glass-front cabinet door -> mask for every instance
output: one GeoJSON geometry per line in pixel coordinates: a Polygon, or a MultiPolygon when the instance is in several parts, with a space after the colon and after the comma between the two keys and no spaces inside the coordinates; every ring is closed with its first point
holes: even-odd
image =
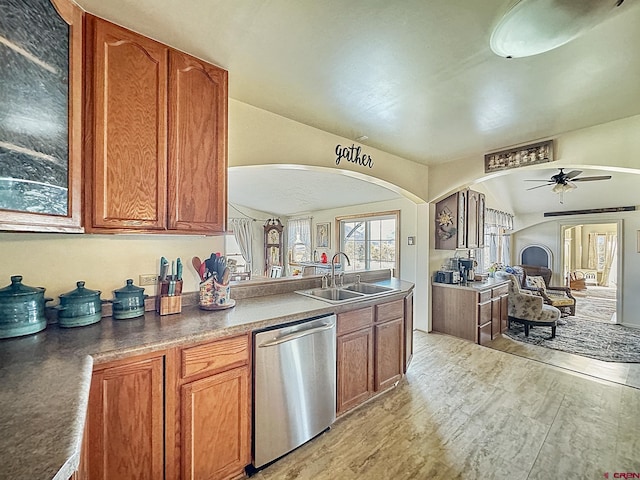
{"type": "Polygon", "coordinates": [[[0,0],[2,14],[0,18],[0,104],[0,230],[45,231],[81,231],[82,65],[82,11],[69,0],[0,0]]]}

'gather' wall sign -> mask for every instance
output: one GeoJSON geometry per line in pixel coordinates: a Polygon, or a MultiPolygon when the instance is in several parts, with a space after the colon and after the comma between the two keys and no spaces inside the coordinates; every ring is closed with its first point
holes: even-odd
{"type": "Polygon", "coordinates": [[[361,147],[354,144],[351,146],[343,146],[339,144],[335,148],[336,158],[336,165],[339,165],[342,159],[357,164],[361,166],[372,168],[374,164],[372,157],[369,155],[361,152],[361,147]]]}

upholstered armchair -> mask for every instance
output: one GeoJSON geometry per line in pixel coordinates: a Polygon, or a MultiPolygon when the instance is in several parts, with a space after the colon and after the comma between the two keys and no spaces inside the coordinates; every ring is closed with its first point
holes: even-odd
{"type": "Polygon", "coordinates": [[[564,314],[574,316],[576,307],[576,300],[571,293],[571,288],[564,286],[549,286],[553,272],[548,267],[525,265],[521,265],[513,267],[519,282],[522,289],[534,292],[541,296],[546,304],[559,308],[564,314]]]}
{"type": "Polygon", "coordinates": [[[509,285],[508,308],[508,327],[511,328],[511,322],[519,323],[524,325],[525,336],[529,336],[529,330],[531,326],[551,326],[551,338],[555,338],[557,322],[560,317],[561,313],[559,309],[553,306],[545,304],[541,296],[529,291],[520,289],[517,277],[512,274],[505,274],[510,280],[509,285]]]}

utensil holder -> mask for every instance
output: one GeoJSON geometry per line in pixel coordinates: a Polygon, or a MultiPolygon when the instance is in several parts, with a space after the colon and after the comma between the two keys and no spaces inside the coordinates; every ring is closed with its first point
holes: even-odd
{"type": "Polygon", "coordinates": [[[229,283],[223,284],[218,283],[212,276],[210,278],[200,283],[199,290],[199,306],[206,309],[209,308],[218,308],[224,306],[230,302],[230,287],[229,283]]]}
{"type": "Polygon", "coordinates": [[[166,280],[158,282],[158,294],[156,298],[156,310],[161,316],[164,315],[179,313],[181,312],[182,302],[181,292],[182,292],[183,280],[178,280],[172,281],[166,280]]]}

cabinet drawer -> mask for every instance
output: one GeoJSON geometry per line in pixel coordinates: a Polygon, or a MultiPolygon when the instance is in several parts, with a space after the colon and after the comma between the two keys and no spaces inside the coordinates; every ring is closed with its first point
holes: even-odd
{"type": "Polygon", "coordinates": [[[379,305],[376,305],[376,322],[378,323],[390,320],[399,318],[404,317],[404,299],[394,301],[390,302],[379,305]]]}
{"type": "Polygon", "coordinates": [[[492,294],[493,298],[495,298],[504,295],[508,293],[508,285],[503,285],[492,289],[492,294]]]}
{"type": "Polygon", "coordinates": [[[196,374],[216,372],[249,363],[249,343],[247,334],[241,336],[224,339],[192,347],[184,348],[181,353],[181,362],[182,366],[181,370],[182,378],[188,377],[196,374]]]}
{"type": "Polygon", "coordinates": [[[479,292],[479,303],[484,303],[490,300],[492,296],[492,293],[490,289],[486,290],[484,290],[479,292]]]}
{"type": "Polygon", "coordinates": [[[337,321],[337,334],[338,336],[343,334],[353,332],[372,325],[373,321],[373,306],[339,314],[337,321]]]}

